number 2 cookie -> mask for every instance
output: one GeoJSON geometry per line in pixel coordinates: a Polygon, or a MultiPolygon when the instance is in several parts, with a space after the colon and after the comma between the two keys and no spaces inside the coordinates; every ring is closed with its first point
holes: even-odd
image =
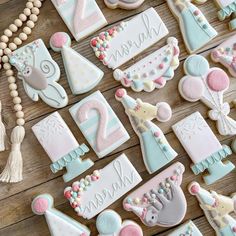
{"type": "Polygon", "coordinates": [[[223,101],[223,95],[225,91],[229,88],[230,81],[228,76],[222,69],[214,67],[210,68],[207,60],[203,57],[199,55],[194,55],[188,57],[185,61],[184,68],[186,76],[181,79],[179,83],[179,91],[182,97],[188,101],[193,102],[200,100],[205,104],[211,109],[208,113],[209,117],[213,120],[217,122],[217,126],[218,130],[221,135],[236,135],[236,121],[228,116],[230,112],[230,107],[228,103],[223,101]]]}

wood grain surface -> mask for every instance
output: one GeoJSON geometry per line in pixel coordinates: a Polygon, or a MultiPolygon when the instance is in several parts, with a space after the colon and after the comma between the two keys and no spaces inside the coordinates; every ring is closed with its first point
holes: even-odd
{"type": "MultiPolygon", "coordinates": [[[[13,184],[6,184],[0,183],[0,236],[45,236],[50,235],[44,217],[36,216],[32,213],[30,205],[32,200],[37,194],[50,193],[55,199],[55,207],[91,228],[92,235],[97,235],[94,218],[90,221],[79,218],[74,212],[63,195],[63,189],[71,183],[64,184],[62,177],[63,171],[53,174],[50,170],[49,166],[51,162],[31,131],[31,127],[36,123],[54,111],[42,102],[33,103],[24,92],[21,81],[16,82],[24,108],[26,120],[26,137],[22,146],[24,162],[24,179],[21,183],[13,184]]],[[[146,0],[142,6],[135,10],[130,11],[120,10],[111,10],[104,6],[103,0],[96,0],[109,23],[106,29],[122,20],[126,20],[150,7],[154,7],[166,25],[170,32],[169,36],[174,36],[179,40],[181,55],[180,54],[181,64],[177,70],[174,79],[168,83],[163,89],[149,93],[135,93],[129,89],[129,94],[135,98],[140,98],[144,101],[154,104],[160,101],[167,101],[173,109],[173,117],[168,123],[155,123],[162,129],[171,145],[179,154],[175,161],[180,161],[185,165],[186,171],[184,175],[182,187],[187,199],[188,209],[184,221],[192,219],[204,235],[209,236],[216,235],[208,223],[195,198],[187,192],[187,184],[194,180],[199,181],[205,187],[226,195],[236,192],[236,170],[209,187],[204,185],[201,175],[195,176],[189,168],[191,161],[171,129],[173,124],[195,111],[200,111],[221,142],[230,145],[233,137],[219,135],[214,122],[210,121],[207,115],[208,108],[199,102],[189,103],[181,98],[177,88],[178,82],[183,75],[183,62],[188,55],[185,48],[177,22],[169,10],[165,0],[146,0]]],[[[101,91],[124,125],[131,137],[129,141],[124,144],[112,153],[99,161],[92,149],[86,156],[95,162],[95,166],[79,177],[81,178],[90,173],[95,169],[102,168],[123,152],[125,153],[143,178],[143,183],[154,176],[148,174],[143,164],[138,137],[135,134],[124,111],[123,106],[115,100],[114,95],[117,88],[121,87],[120,83],[115,81],[112,76],[112,72],[98,61],[89,45],[89,40],[97,33],[80,42],[72,41],[73,48],[98,66],[104,71],[105,75],[101,83],[92,91],[83,95],[77,96],[72,95],[67,82],[61,56],[49,49],[52,56],[60,66],[61,72],[60,84],[66,89],[69,97],[69,105],[59,111],[74,134],[79,143],[87,142],[72,119],[68,111],[71,106],[98,89],[101,91]]],[[[46,0],[43,4],[38,22],[27,42],[40,38],[44,40],[45,44],[49,47],[49,38],[54,32],[61,31],[69,32],[50,0],[46,0]]],[[[217,9],[212,0],[199,6],[211,24],[218,32],[218,36],[198,52],[210,61],[211,66],[221,66],[213,63],[209,57],[211,50],[225,39],[234,34],[228,30],[228,21],[220,22],[217,17],[217,9]]],[[[27,0],[0,0],[0,35],[8,27],[24,8],[27,0]]],[[[11,99],[9,95],[8,83],[2,69],[0,75],[0,98],[3,104],[3,116],[8,135],[15,124],[15,118],[11,99]]],[[[119,213],[123,219],[132,219],[142,226],[145,236],[156,235],[164,236],[173,229],[157,227],[149,228],[143,225],[133,213],[125,211],[122,207],[122,198],[109,207],[119,213]]],[[[225,94],[225,100],[231,104],[231,117],[236,119],[236,111],[230,102],[235,98],[236,78],[231,78],[231,84],[229,89],[225,94]]],[[[126,68],[165,44],[165,38],[156,44],[121,67],[126,68]]],[[[0,171],[5,167],[9,151],[0,153],[0,171]]],[[[229,159],[236,165],[235,155],[232,155],[229,159]]]]}

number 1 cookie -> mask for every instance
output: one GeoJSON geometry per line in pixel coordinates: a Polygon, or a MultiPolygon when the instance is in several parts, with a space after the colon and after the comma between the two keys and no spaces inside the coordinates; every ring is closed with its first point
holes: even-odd
{"type": "Polygon", "coordinates": [[[138,8],[144,1],[145,0],[104,0],[104,1],[107,6],[108,7],[112,9],[118,8],[127,9],[125,10],[130,10],[138,8]]]}

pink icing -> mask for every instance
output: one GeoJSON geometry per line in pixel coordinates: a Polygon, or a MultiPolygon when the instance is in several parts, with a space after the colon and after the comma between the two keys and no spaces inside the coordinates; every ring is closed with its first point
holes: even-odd
{"type": "Polygon", "coordinates": [[[119,236],[143,236],[142,230],[136,225],[129,225],[127,226],[126,226],[120,231],[119,236]]]}
{"type": "Polygon", "coordinates": [[[222,70],[214,70],[208,74],[207,79],[207,83],[210,89],[217,92],[222,91],[228,88],[229,86],[229,79],[227,74],[222,70]]]}
{"type": "Polygon", "coordinates": [[[127,210],[131,208],[131,205],[127,203],[125,203],[124,206],[125,209],[127,210]]]}
{"type": "Polygon", "coordinates": [[[198,185],[194,184],[196,185],[191,186],[190,190],[192,194],[197,194],[198,193],[200,189],[198,185]]]}
{"type": "Polygon", "coordinates": [[[40,214],[44,214],[48,209],[48,200],[44,198],[38,197],[40,198],[35,199],[35,201],[33,203],[33,209],[36,213],[40,214]]]}
{"type": "Polygon", "coordinates": [[[160,132],[156,131],[154,134],[155,137],[159,137],[160,136],[160,132]]]}
{"type": "Polygon", "coordinates": [[[68,39],[66,34],[62,32],[58,32],[54,34],[53,34],[50,40],[51,43],[53,47],[60,48],[62,48],[66,43],[68,39]]]}
{"type": "Polygon", "coordinates": [[[123,98],[121,97],[125,96],[126,93],[125,89],[118,89],[115,94],[117,98],[123,98]]]}
{"type": "Polygon", "coordinates": [[[164,83],[164,79],[165,78],[161,77],[153,81],[156,83],[162,86],[164,83]]]}
{"type": "Polygon", "coordinates": [[[162,121],[166,121],[170,119],[172,115],[172,112],[170,106],[165,103],[160,103],[162,104],[158,104],[157,107],[158,107],[157,114],[158,120],[162,121]]]}

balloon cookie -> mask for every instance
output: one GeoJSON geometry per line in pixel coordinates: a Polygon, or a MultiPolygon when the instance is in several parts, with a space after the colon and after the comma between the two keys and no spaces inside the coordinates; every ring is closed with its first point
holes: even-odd
{"type": "Polygon", "coordinates": [[[51,0],[55,7],[67,26],[70,31],[76,40],[78,41],[85,38],[93,33],[97,31],[107,24],[107,22],[103,14],[100,9],[95,0],[51,0]]]}
{"type": "Polygon", "coordinates": [[[33,200],[32,205],[32,211],[37,215],[44,215],[50,231],[51,235],[52,236],[63,236],[67,235],[74,236],[88,236],[90,235],[90,231],[87,227],[76,221],[70,217],[59,211],[53,207],[53,199],[51,195],[49,194],[43,194],[38,196],[33,200]]]}
{"type": "Polygon", "coordinates": [[[77,141],[72,133],[58,112],[55,112],[42,120],[33,126],[32,129],[36,137],[50,158],[53,163],[49,166],[54,174],[65,167],[67,169],[67,173],[62,176],[66,183],[84,172],[90,168],[94,163],[90,159],[86,159],[82,160],[81,157],[85,155],[89,150],[85,144],[79,145],[77,141]]]}
{"type": "Polygon", "coordinates": [[[236,236],[236,221],[230,214],[234,212],[236,212],[236,196],[234,193],[231,198],[217,193],[213,191],[210,192],[202,188],[197,182],[194,182],[189,185],[189,190],[190,194],[195,195],[198,200],[202,209],[203,210],[208,221],[215,231],[217,236],[236,236]]]}
{"type": "Polygon", "coordinates": [[[223,101],[223,95],[225,91],[229,88],[230,81],[228,76],[222,69],[214,67],[210,68],[207,60],[203,57],[199,55],[194,55],[188,57],[185,61],[184,68],[186,76],[181,79],[179,83],[179,90],[182,97],[188,101],[193,102],[200,100],[205,104],[211,109],[208,113],[209,117],[213,120],[217,122],[217,126],[218,130],[221,135],[236,135],[236,121],[228,116],[230,112],[230,107],[228,103],[223,101]]]}
{"type": "Polygon", "coordinates": [[[174,77],[174,71],[178,68],[179,64],[179,53],[180,53],[177,39],[173,37],[169,37],[167,41],[167,45],[159,49],[153,53],[149,55],[140,61],[123,71],[119,69],[116,69],[113,74],[114,78],[122,83],[126,87],[131,87],[134,91],[138,92],[143,91],[150,92],[155,89],[159,89],[165,86],[166,82],[170,80],[174,77]]]}
{"type": "Polygon", "coordinates": [[[196,51],[204,46],[217,36],[217,33],[207,20],[200,10],[189,0],[180,1],[174,0],[167,0],[170,9],[179,22],[180,29],[187,49],[189,53],[192,53],[196,51]]]}
{"type": "Polygon", "coordinates": [[[143,236],[142,228],[137,224],[133,221],[129,220],[122,221],[121,217],[115,211],[111,210],[105,210],[97,217],[96,224],[97,229],[99,233],[99,235],[97,236],[143,236]]]}
{"type": "Polygon", "coordinates": [[[123,104],[126,113],[129,119],[134,130],[138,136],[140,140],[141,148],[144,162],[147,169],[150,174],[153,173],[167,164],[175,158],[177,154],[172,148],[169,144],[160,128],[155,125],[152,121],[155,117],[159,121],[164,122],[168,121],[172,115],[172,111],[170,107],[167,103],[161,102],[155,106],[148,103],[143,102],[139,99],[135,100],[127,95],[126,89],[118,89],[115,95],[117,100],[123,104]]]}
{"type": "Polygon", "coordinates": [[[105,65],[110,68],[115,69],[131,59],[143,51],[157,42],[168,34],[168,30],[158,14],[157,13],[154,8],[149,8],[129,21],[125,22],[121,22],[120,25],[113,27],[106,31],[101,33],[96,37],[92,39],[90,44],[94,51],[97,58],[105,65]]]}
{"type": "Polygon", "coordinates": [[[176,135],[191,159],[192,159],[193,163],[191,166],[192,171],[197,175],[208,169],[209,174],[205,174],[203,178],[207,184],[211,184],[220,179],[232,171],[236,167],[229,161],[222,162],[228,156],[232,154],[231,150],[228,146],[224,145],[222,146],[204,119],[199,112],[196,112],[191,115],[185,118],[171,127],[176,135]]]}
{"type": "Polygon", "coordinates": [[[183,192],[180,186],[182,182],[183,174],[185,170],[184,166],[181,163],[177,162],[166,169],[133,192],[126,197],[123,202],[124,209],[132,212],[137,215],[140,219],[146,226],[153,227],[155,226],[168,227],[174,226],[180,223],[183,219],[186,213],[187,205],[185,197],[183,192]]]}
{"type": "Polygon", "coordinates": [[[211,54],[211,57],[213,61],[218,62],[225,66],[229,71],[232,76],[236,77],[236,36],[234,35],[225,41],[213,50],[211,54]]]}
{"type": "Polygon", "coordinates": [[[85,219],[90,219],[92,218],[109,206],[137,185],[142,181],[142,179],[132,164],[128,159],[125,154],[122,154],[102,169],[94,171],[92,175],[89,175],[79,181],[74,182],[71,187],[67,187],[64,191],[64,196],[69,200],[70,204],[77,214],[85,219]]]}
{"type": "Polygon", "coordinates": [[[11,54],[10,59],[10,63],[15,66],[18,71],[18,78],[22,80],[25,91],[28,96],[34,101],[38,101],[39,97],[46,103],[50,106],[56,108],[60,108],[65,107],[68,103],[68,98],[66,93],[63,87],[57,82],[60,77],[60,70],[57,64],[52,58],[44,43],[41,39],[39,39],[16,50],[11,54]]]}
{"type": "Polygon", "coordinates": [[[112,9],[121,8],[123,9],[130,10],[138,8],[144,1],[145,0],[104,0],[105,3],[107,7],[108,7],[112,9]]]}
{"type": "Polygon", "coordinates": [[[96,66],[77,52],[70,47],[71,43],[71,39],[70,39],[69,35],[63,32],[58,32],[53,34],[50,40],[50,45],[53,50],[57,52],[61,51],[62,56],[65,69],[69,83],[72,93],[76,95],[79,94],[85,93],[91,90],[100,82],[104,75],[103,71],[102,71],[96,66]]]}

